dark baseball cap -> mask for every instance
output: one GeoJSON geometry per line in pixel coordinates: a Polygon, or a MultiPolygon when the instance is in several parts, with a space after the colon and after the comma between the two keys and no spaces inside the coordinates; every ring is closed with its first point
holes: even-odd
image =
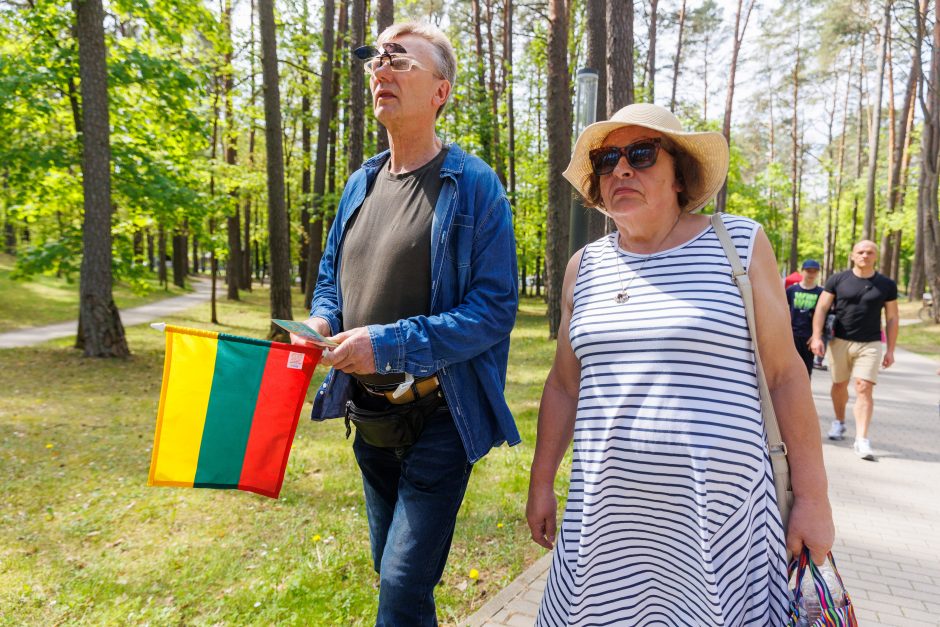
{"type": "Polygon", "coordinates": [[[801,269],[814,269],[819,270],[821,267],[818,261],[811,259],[805,259],[802,264],[801,269]]]}

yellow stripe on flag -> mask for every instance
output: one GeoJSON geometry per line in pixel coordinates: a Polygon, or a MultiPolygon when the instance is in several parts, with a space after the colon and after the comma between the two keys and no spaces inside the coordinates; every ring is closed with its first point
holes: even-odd
{"type": "Polygon", "coordinates": [[[181,328],[176,332],[176,328],[168,326],[166,330],[166,352],[163,384],[158,412],[154,447],[148,485],[192,487],[197,468],[202,437],[212,384],[217,350],[217,333],[201,331],[197,335],[181,328]]]}

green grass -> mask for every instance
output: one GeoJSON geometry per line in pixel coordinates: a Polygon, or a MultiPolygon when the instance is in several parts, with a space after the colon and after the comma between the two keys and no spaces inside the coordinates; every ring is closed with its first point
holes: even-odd
{"type": "Polygon", "coordinates": [[[900,326],[897,345],[911,351],[931,358],[940,361],[940,325],[921,322],[915,324],[900,326]]]}
{"type": "MultiPolygon", "coordinates": [[[[76,320],[78,316],[78,277],[70,283],[63,278],[42,275],[33,277],[27,281],[10,279],[15,259],[8,255],[0,253],[0,333],[26,327],[76,320]]],[[[119,283],[115,285],[113,291],[116,304],[121,309],[137,306],[168,297],[188,292],[171,284],[166,292],[154,278],[147,282],[151,290],[146,294],[136,294],[126,285],[119,283]]]]}
{"type": "MultiPolygon", "coordinates": [[[[279,501],[241,492],[146,487],[163,360],[163,336],[142,325],[126,329],[133,355],[127,360],[82,359],[66,338],[33,348],[0,351],[0,531],[0,625],[73,625],[214,625],[218,624],[367,625],[373,622],[378,582],[370,564],[367,526],[358,471],[341,422],[311,423],[305,406],[279,501]]],[[[523,438],[523,445],[497,448],[476,465],[460,516],[449,562],[436,594],[440,620],[449,624],[467,616],[516,577],[544,552],[530,540],[523,515],[540,391],[553,354],[540,301],[524,300],[513,336],[507,394],[523,438]],[[475,583],[467,576],[473,567],[481,574],[475,583]]],[[[256,290],[239,303],[220,301],[219,316],[227,333],[263,337],[268,319],[268,291],[256,290]]],[[[209,329],[208,303],[167,321],[209,329]]],[[[567,479],[559,480],[559,494],[567,492],[567,479]]],[[[558,475],[567,478],[568,463],[558,475]]],[[[324,373],[319,368],[312,387],[324,373]]]]}
{"type": "MultiPolygon", "coordinates": [[[[905,324],[900,327],[897,343],[900,347],[936,360],[940,360],[940,325],[920,322],[916,324],[905,324]]],[[[900,319],[905,320],[918,320],[918,312],[921,306],[920,302],[909,302],[905,296],[901,296],[898,301],[900,319]]]]}

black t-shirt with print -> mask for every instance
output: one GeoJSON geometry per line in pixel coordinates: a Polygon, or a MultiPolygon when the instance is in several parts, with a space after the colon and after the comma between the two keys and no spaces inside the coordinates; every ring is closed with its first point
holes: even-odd
{"type": "Polygon", "coordinates": [[[897,286],[894,281],[877,272],[865,279],[857,276],[849,270],[831,276],[825,284],[825,291],[833,294],[835,298],[833,308],[836,318],[834,334],[836,338],[862,342],[880,341],[881,337],[881,311],[885,303],[897,300],[897,286]]]}
{"type": "Polygon", "coordinates": [[[815,310],[818,299],[823,290],[819,285],[807,290],[798,283],[789,287],[786,291],[788,303],[790,308],[792,333],[796,337],[808,338],[812,336],[812,323],[815,310]]]}

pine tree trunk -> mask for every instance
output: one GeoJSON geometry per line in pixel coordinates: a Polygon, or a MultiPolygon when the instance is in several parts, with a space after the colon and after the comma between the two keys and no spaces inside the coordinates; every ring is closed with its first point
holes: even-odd
{"type": "Polygon", "coordinates": [[[633,61],[633,19],[634,15],[633,0],[607,0],[606,10],[607,38],[606,52],[607,58],[607,118],[611,117],[616,111],[634,102],[633,61]]]}
{"type": "MultiPolygon", "coordinates": [[[[250,292],[252,288],[252,243],[251,239],[252,223],[252,197],[250,191],[245,196],[244,214],[242,268],[240,275],[241,282],[240,287],[250,292]]],[[[256,13],[255,0],[251,0],[250,9],[249,49],[250,53],[250,83],[251,89],[250,102],[251,110],[255,110],[256,94],[256,72],[255,17],[256,13]]],[[[253,118],[250,125],[248,144],[248,153],[247,162],[250,170],[254,169],[255,136],[256,128],[253,118]]]]}
{"type": "Polygon", "coordinates": [[[552,339],[557,337],[561,315],[561,303],[564,272],[566,265],[571,191],[562,174],[569,160],[571,145],[571,109],[570,78],[567,55],[569,22],[568,17],[569,6],[567,0],[550,0],[549,8],[548,65],[547,120],[549,175],[547,218],[546,267],[549,334],[552,339]]]}
{"type": "MultiPolygon", "coordinates": [[[[258,0],[261,39],[265,125],[265,135],[267,172],[269,247],[271,260],[270,302],[272,318],[292,319],[290,284],[291,278],[288,225],[284,196],[285,191],[281,118],[273,0],[258,0]]],[[[287,335],[272,323],[268,337],[285,339],[287,335]]]]}
{"type": "MultiPolygon", "coordinates": [[[[731,141],[730,136],[733,100],[735,87],[735,80],[739,54],[749,19],[755,0],[749,0],[746,7],[742,7],[742,0],[738,0],[735,21],[735,28],[731,62],[729,70],[729,75],[722,132],[730,147],[731,141]],[[742,23],[742,8],[744,11],[742,23]]],[[[725,212],[727,199],[727,177],[716,198],[716,212],[725,212]]]]}
{"type": "MultiPolygon", "coordinates": [[[[606,0],[586,0],[586,27],[587,51],[586,64],[588,68],[597,70],[598,75],[596,122],[607,118],[607,78],[606,49],[607,39],[606,0]]],[[[590,210],[587,215],[587,241],[593,241],[603,236],[607,229],[606,217],[598,211],[590,210]]]]}
{"type": "Polygon", "coordinates": [[[796,58],[792,74],[792,90],[791,145],[792,149],[791,158],[791,238],[789,256],[789,272],[795,272],[798,266],[799,208],[799,198],[798,173],[801,157],[798,132],[799,105],[799,90],[801,57],[800,38],[801,34],[799,21],[797,25],[796,58]]]}
{"type": "MultiPolygon", "coordinates": [[[[507,99],[507,129],[508,159],[508,196],[511,204],[516,207],[516,173],[515,150],[515,125],[513,95],[513,39],[512,35],[513,15],[513,5],[512,0],[504,0],[503,27],[503,42],[502,46],[503,56],[503,83],[507,99]]],[[[522,272],[526,272],[523,267],[522,272]]]]}
{"type": "MultiPolygon", "coordinates": [[[[393,0],[378,0],[376,16],[377,34],[382,34],[380,33],[393,24],[394,20],[394,5],[393,0]]],[[[376,147],[377,152],[381,152],[389,148],[387,131],[381,123],[377,121],[376,136],[376,147]]]]}
{"type": "Polygon", "coordinates": [[[107,65],[103,23],[104,15],[101,0],[75,0],[73,4],[76,15],[76,34],[78,38],[82,104],[82,181],[84,197],[83,245],[80,281],[79,331],[77,343],[86,357],[127,357],[129,352],[119,312],[113,300],[111,261],[110,135],[108,101],[107,65]]]}
{"type": "Polygon", "coordinates": [[[655,82],[656,60],[657,30],[658,4],[658,0],[650,0],[650,4],[649,43],[646,66],[646,70],[648,93],[648,102],[655,103],[655,82]]]}
{"type": "MultiPolygon", "coordinates": [[[[233,108],[234,70],[232,63],[232,50],[233,46],[231,20],[232,4],[231,0],[225,0],[223,12],[223,27],[227,43],[223,64],[224,78],[223,82],[225,111],[225,132],[223,133],[225,158],[225,163],[233,167],[237,160],[236,144],[237,140],[233,108]]],[[[226,276],[227,296],[229,300],[240,300],[239,295],[240,273],[242,268],[241,251],[241,235],[240,216],[237,190],[233,189],[230,193],[231,200],[230,207],[231,213],[226,219],[229,254],[226,264],[226,276]]]]}
{"type": "Polygon", "coordinates": [[[887,53],[887,42],[890,30],[891,8],[892,0],[886,0],[884,8],[884,25],[881,37],[881,50],[879,64],[879,71],[875,94],[875,112],[873,117],[869,135],[869,166],[866,194],[866,200],[863,231],[863,238],[869,240],[875,240],[875,185],[877,173],[878,154],[880,139],[881,116],[883,87],[887,53]]]}
{"type": "MultiPolygon", "coordinates": [[[[924,126],[921,140],[922,152],[921,157],[922,167],[920,175],[918,205],[922,221],[924,249],[924,265],[927,283],[936,303],[940,298],[940,217],[938,217],[938,182],[940,182],[940,20],[934,20],[933,31],[933,45],[930,66],[930,76],[925,85],[925,92],[922,102],[924,117],[924,126]]],[[[940,11],[940,0],[936,0],[935,10],[940,11]]],[[[936,316],[940,307],[935,307],[934,312],[936,316]]],[[[936,317],[934,322],[940,322],[936,317]]]]}
{"type": "Polygon", "coordinates": [[[320,71],[321,81],[317,148],[313,186],[313,214],[310,219],[308,263],[304,304],[309,311],[318,274],[320,260],[322,255],[323,222],[325,210],[324,192],[325,188],[327,154],[330,123],[333,117],[333,70],[335,5],[333,0],[324,0],[323,34],[322,38],[323,44],[320,71]]]}
{"type": "MultiPolygon", "coordinates": [[[[310,217],[312,208],[311,185],[311,168],[312,164],[311,141],[311,101],[310,94],[311,88],[308,74],[304,73],[301,77],[301,120],[301,206],[300,221],[301,231],[298,236],[298,241],[300,293],[305,296],[308,277],[309,240],[310,217]]],[[[307,27],[309,20],[309,0],[304,0],[303,4],[301,29],[302,37],[306,40],[310,35],[307,27]]],[[[304,59],[304,66],[311,67],[310,59],[308,55],[304,59]]]]}
{"type": "Polygon", "coordinates": [[[679,13],[679,17],[676,54],[675,54],[673,64],[673,73],[672,88],[670,100],[670,111],[675,112],[676,98],[676,93],[678,78],[680,71],[681,56],[683,41],[685,20],[686,18],[686,0],[682,0],[682,2],[679,13]]]}
{"type": "Polygon", "coordinates": [[[161,223],[158,227],[158,255],[159,259],[158,266],[158,279],[160,284],[164,286],[165,289],[168,289],[168,281],[166,264],[167,256],[167,245],[165,228],[161,223]]]}
{"type": "MultiPolygon", "coordinates": [[[[350,98],[348,142],[348,173],[358,170],[363,161],[364,121],[365,91],[363,63],[353,55],[349,55],[349,80],[350,98]]],[[[351,0],[350,39],[351,46],[357,46],[365,42],[365,24],[366,0],[351,0]]]]}
{"type": "MultiPolygon", "coordinates": [[[[865,72],[865,67],[864,63],[865,55],[865,39],[863,36],[860,56],[858,82],[858,104],[856,146],[856,169],[855,179],[856,183],[860,180],[862,172],[862,136],[864,125],[864,103],[863,80],[865,72]]],[[[851,220],[851,229],[850,246],[854,247],[857,237],[858,219],[859,197],[856,184],[856,190],[853,193],[853,206],[851,220]]],[[[850,262],[847,260],[846,267],[850,266],[850,262]]]]}
{"type": "Polygon", "coordinates": [[[172,259],[173,281],[177,287],[185,288],[185,278],[187,274],[187,268],[188,264],[187,253],[188,240],[182,227],[176,227],[172,238],[173,250],[172,259]]]}
{"type": "Polygon", "coordinates": [[[497,83],[496,76],[497,61],[495,54],[495,41],[494,30],[496,23],[493,5],[493,0],[486,0],[487,45],[490,62],[489,69],[490,114],[492,134],[492,159],[490,163],[504,187],[506,186],[505,168],[501,144],[501,132],[498,107],[501,88],[497,83]]]}

